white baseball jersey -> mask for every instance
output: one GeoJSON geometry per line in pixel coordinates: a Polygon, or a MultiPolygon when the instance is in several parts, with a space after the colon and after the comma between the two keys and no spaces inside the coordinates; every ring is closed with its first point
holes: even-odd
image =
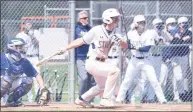
{"type": "MultiPolygon", "coordinates": [[[[121,102],[119,101],[124,101],[128,88],[132,88],[132,84],[134,80],[135,79],[141,75],[139,72],[140,72],[145,75],[150,82],[155,91],[157,97],[160,103],[165,102],[166,102],[163,92],[159,83],[157,79],[155,71],[153,66],[151,60],[150,60],[146,58],[131,58],[131,59],[128,64],[124,80],[123,81],[119,90],[119,92],[117,96],[116,101],[121,102]]],[[[153,39],[151,35],[150,37],[150,30],[146,30],[145,32],[140,35],[138,33],[136,30],[132,30],[128,32],[128,38],[133,46],[137,48],[142,47],[154,45],[154,37],[153,39]]],[[[131,54],[135,56],[133,57],[146,57],[151,55],[150,52],[141,52],[137,50],[133,49],[131,49],[131,54]]],[[[140,99],[142,98],[142,94],[144,90],[144,86],[145,82],[143,78],[145,78],[142,74],[142,79],[141,79],[139,84],[140,90],[141,91],[139,95],[140,99]]]]}
{"type": "MultiPolygon", "coordinates": [[[[120,55],[121,47],[119,44],[120,43],[114,43],[111,47],[111,49],[109,51],[108,56],[119,56],[120,55]]],[[[116,36],[121,39],[122,39],[121,35],[120,34],[116,34],[116,36]]]]}
{"type": "MultiPolygon", "coordinates": [[[[143,35],[139,35],[136,30],[131,30],[126,34],[128,35],[128,39],[130,39],[131,44],[135,47],[142,47],[152,45],[154,45],[154,39],[150,36],[149,35],[150,31],[148,30],[143,33],[141,34],[143,35]]],[[[141,52],[134,49],[131,49],[131,54],[137,57],[141,57],[148,56],[151,54],[148,52],[141,52]]]]}
{"type": "Polygon", "coordinates": [[[108,55],[108,53],[112,45],[116,44],[114,43],[119,43],[120,39],[116,38],[118,37],[113,35],[115,35],[115,31],[114,29],[110,35],[109,35],[104,26],[105,25],[100,25],[93,27],[91,30],[82,37],[84,42],[87,44],[92,44],[89,46],[89,50],[87,56],[92,57],[107,57],[108,55]]]}
{"type": "MultiPolygon", "coordinates": [[[[24,32],[24,31],[21,32],[16,35],[16,38],[22,38],[26,43],[27,50],[26,53],[28,55],[34,55],[39,53],[38,48],[38,46],[34,44],[31,37],[29,37],[31,36],[25,33],[24,32]]],[[[37,38],[38,33],[39,34],[37,30],[33,30],[35,31],[31,33],[33,34],[31,35],[36,36],[36,40],[37,38]]]]}

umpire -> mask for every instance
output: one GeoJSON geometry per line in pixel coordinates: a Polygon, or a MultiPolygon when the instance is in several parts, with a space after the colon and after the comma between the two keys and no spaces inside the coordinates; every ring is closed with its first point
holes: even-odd
{"type": "MultiPolygon", "coordinates": [[[[78,76],[79,92],[79,96],[81,96],[83,94],[93,86],[95,85],[95,81],[92,75],[88,74],[86,70],[85,69],[85,62],[87,55],[89,47],[89,45],[85,45],[87,44],[83,45],[75,49],[75,55],[77,70],[78,76]]],[[[88,15],[87,11],[82,11],[78,13],[77,22],[75,29],[75,39],[80,38],[86,34],[91,28],[89,24],[88,23],[88,15]]]]}

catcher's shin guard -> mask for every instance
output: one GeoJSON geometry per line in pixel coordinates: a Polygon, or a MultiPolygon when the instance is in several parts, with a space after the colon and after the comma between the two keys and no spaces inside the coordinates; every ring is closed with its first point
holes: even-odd
{"type": "Polygon", "coordinates": [[[10,79],[8,76],[2,76],[1,79],[1,98],[5,95],[8,90],[8,88],[12,87],[11,86],[12,81],[10,79]]]}
{"type": "Polygon", "coordinates": [[[22,78],[22,83],[19,85],[21,86],[19,86],[10,94],[8,98],[8,102],[10,102],[14,101],[15,102],[20,98],[26,94],[30,91],[32,87],[33,80],[34,79],[27,77],[23,79],[22,78]]]}

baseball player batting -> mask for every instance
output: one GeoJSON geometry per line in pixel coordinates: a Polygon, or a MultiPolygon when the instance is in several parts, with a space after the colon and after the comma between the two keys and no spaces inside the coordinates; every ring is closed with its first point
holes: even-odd
{"type": "Polygon", "coordinates": [[[102,25],[98,25],[94,27],[86,34],[81,38],[79,38],[74,41],[66,47],[65,48],[60,50],[61,55],[62,54],[66,51],[71,50],[69,49],[75,48],[84,44],[90,44],[89,50],[87,55],[87,59],[85,65],[86,70],[93,76],[97,84],[86,92],[83,95],[76,99],[75,103],[78,105],[85,107],[94,107],[87,101],[89,101],[104,91],[103,97],[100,102],[100,105],[106,107],[113,107],[115,104],[113,100],[112,101],[112,97],[115,91],[115,89],[117,82],[117,78],[119,77],[120,69],[117,67],[107,63],[106,60],[108,56],[109,49],[111,49],[112,45],[116,43],[117,43],[123,47],[123,48],[127,48],[128,47],[127,43],[116,36],[115,29],[117,26],[119,22],[120,14],[117,9],[111,8],[106,10],[105,10],[102,15],[103,23],[102,25]]]}
{"type": "MultiPolygon", "coordinates": [[[[139,71],[143,72],[146,75],[155,91],[157,97],[161,104],[162,103],[166,103],[166,100],[164,96],[163,92],[159,83],[156,77],[156,74],[152,64],[149,58],[151,58],[150,55],[149,49],[151,48],[151,45],[154,45],[154,40],[150,37],[148,32],[149,30],[144,32],[146,23],[145,18],[143,15],[137,15],[136,17],[135,15],[133,22],[135,26],[133,30],[128,32],[127,35],[128,35],[128,39],[130,39],[130,44],[131,42],[132,46],[130,46],[132,57],[131,55],[131,59],[129,62],[124,80],[121,85],[116,101],[120,103],[123,103],[125,98],[128,87],[130,88],[130,87],[132,83],[135,78],[139,77],[139,71]]],[[[143,91],[144,87],[142,88],[141,86],[141,90],[143,91]]],[[[141,93],[140,97],[142,95],[141,93]]]]}

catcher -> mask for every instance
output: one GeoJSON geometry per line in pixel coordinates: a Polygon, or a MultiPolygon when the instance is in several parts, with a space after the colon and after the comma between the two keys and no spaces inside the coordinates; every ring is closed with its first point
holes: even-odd
{"type": "MultiPolygon", "coordinates": [[[[1,72],[1,99],[5,94],[8,94],[9,95],[6,103],[6,106],[9,106],[14,107],[23,105],[21,101],[19,99],[30,91],[32,87],[33,81],[33,79],[31,78],[35,77],[39,85],[41,91],[37,101],[38,104],[43,105],[47,104],[49,102],[50,96],[48,89],[44,86],[44,83],[41,75],[38,73],[37,72],[30,62],[25,58],[25,42],[20,38],[13,38],[8,41],[8,47],[7,54],[5,54],[1,53],[1,66],[4,64],[8,64],[7,68],[3,69],[4,72],[1,72]],[[26,74],[26,76],[24,78],[22,74],[26,74]]],[[[2,68],[4,67],[1,67],[1,71],[2,71],[2,68]]]]}

